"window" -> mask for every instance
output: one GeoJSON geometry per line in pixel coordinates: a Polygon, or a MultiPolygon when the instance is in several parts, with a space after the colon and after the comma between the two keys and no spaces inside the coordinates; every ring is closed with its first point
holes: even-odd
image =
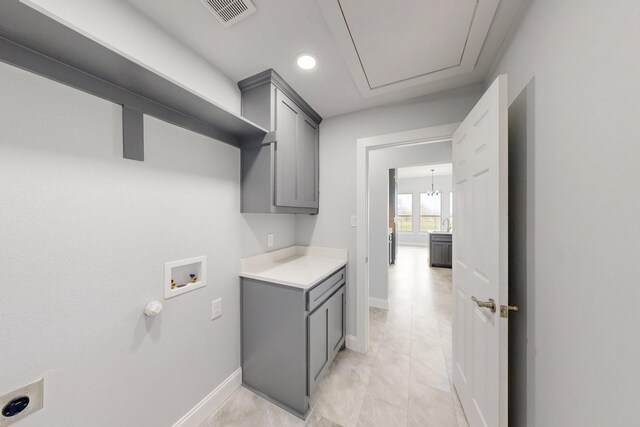
{"type": "Polygon", "coordinates": [[[413,203],[412,194],[399,194],[397,199],[398,203],[398,217],[397,228],[399,232],[412,232],[412,216],[413,218],[412,203],[413,203]]]}
{"type": "Polygon", "coordinates": [[[440,230],[441,218],[441,194],[430,195],[426,193],[420,193],[420,232],[424,232],[440,230]]]}

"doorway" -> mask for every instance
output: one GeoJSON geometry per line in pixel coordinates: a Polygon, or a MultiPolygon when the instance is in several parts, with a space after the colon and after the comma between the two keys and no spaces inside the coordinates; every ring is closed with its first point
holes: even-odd
{"type": "MultiPolygon", "coordinates": [[[[508,132],[507,75],[500,75],[488,89],[461,124],[416,130],[414,134],[429,134],[428,143],[451,140],[454,183],[456,220],[453,281],[455,315],[452,324],[454,342],[452,356],[455,389],[473,425],[507,425],[508,393],[507,389],[508,367],[508,314],[519,310],[508,298],[508,193],[507,136],[508,132]]],[[[370,345],[368,301],[371,273],[376,265],[371,263],[375,242],[369,240],[370,233],[376,229],[369,216],[376,211],[370,208],[370,186],[369,173],[372,155],[378,150],[391,146],[412,145],[420,140],[408,138],[406,133],[359,139],[356,153],[358,230],[357,235],[357,311],[356,340],[361,352],[366,352],[370,345]]]]}
{"type": "Polygon", "coordinates": [[[452,166],[450,161],[451,147],[449,140],[430,143],[380,149],[369,156],[369,245],[370,309],[369,356],[377,359],[375,369],[388,366],[390,380],[387,389],[397,397],[386,400],[398,408],[407,408],[409,414],[419,417],[419,407],[426,407],[438,414],[440,426],[463,426],[468,424],[452,382],[452,280],[451,269],[441,265],[431,267],[430,240],[433,232],[440,238],[448,236],[451,212],[452,166]],[[388,243],[384,256],[377,251],[388,243]],[[383,363],[387,359],[393,360],[393,368],[383,363]],[[397,243],[397,252],[394,260],[393,253],[395,249],[393,243],[397,243]],[[436,159],[437,163],[423,162],[436,159]]]}
{"type": "MultiPolygon", "coordinates": [[[[370,195],[369,188],[376,185],[370,181],[369,171],[375,167],[370,163],[376,159],[372,154],[379,150],[397,147],[407,147],[443,143],[450,144],[454,132],[460,123],[442,125],[390,134],[358,139],[356,149],[357,203],[357,217],[359,225],[357,229],[356,290],[356,334],[350,339],[350,348],[365,354],[369,347],[369,319],[370,277],[376,277],[386,281],[388,267],[375,259],[386,259],[388,255],[388,247],[386,243],[381,247],[369,245],[370,235],[370,229],[380,229],[373,224],[370,228],[371,221],[381,221],[388,224],[386,214],[373,219],[369,218],[370,195]],[[370,266],[376,270],[370,272],[370,266]]],[[[431,157],[433,163],[446,163],[451,162],[451,153],[450,148],[438,158],[431,157]]],[[[383,170],[383,174],[374,174],[383,181],[377,188],[388,182],[388,177],[383,170]]],[[[387,204],[386,192],[382,192],[382,203],[387,204]]]]}
{"type": "MultiPolygon", "coordinates": [[[[431,196],[431,169],[437,169],[439,174],[450,174],[451,150],[451,141],[445,141],[418,143],[396,147],[389,147],[373,151],[369,155],[369,169],[368,173],[369,191],[369,202],[368,206],[369,218],[368,236],[369,248],[368,272],[369,276],[369,305],[380,308],[387,308],[389,284],[388,279],[389,263],[394,247],[389,241],[394,240],[399,244],[409,244],[427,246],[430,231],[440,230],[441,211],[439,202],[441,194],[431,196]],[[412,173],[413,177],[395,178],[403,185],[418,186],[410,189],[412,193],[398,194],[395,201],[400,201],[399,207],[409,211],[396,216],[395,233],[389,233],[389,223],[394,220],[389,217],[391,188],[389,181],[389,171],[397,169],[402,174],[412,173]],[[433,199],[437,199],[438,205],[437,212],[423,210],[421,216],[421,204],[427,206],[433,199]],[[437,219],[433,214],[438,213],[437,219]]],[[[437,180],[446,182],[447,195],[451,187],[450,181],[438,175],[437,180]]],[[[427,262],[425,258],[424,263],[426,268],[427,262]]]]}
{"type": "MultiPolygon", "coordinates": [[[[386,295],[398,297],[397,293],[393,293],[392,273],[404,269],[403,263],[411,261],[415,271],[426,271],[437,268],[452,268],[452,238],[453,206],[452,163],[447,163],[431,163],[415,166],[406,166],[389,169],[388,200],[389,277],[386,295]]],[[[369,232],[370,246],[379,234],[371,224],[369,232]]],[[[376,289],[370,289],[370,306],[380,307],[371,296],[376,289]]],[[[370,212],[377,209],[370,200],[370,212]]],[[[370,193],[375,193],[376,189],[370,187],[370,193]]]]}

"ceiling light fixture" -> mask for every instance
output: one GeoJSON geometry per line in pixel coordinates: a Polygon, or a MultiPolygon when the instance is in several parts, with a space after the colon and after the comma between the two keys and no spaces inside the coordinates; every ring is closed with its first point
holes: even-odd
{"type": "Polygon", "coordinates": [[[297,65],[301,68],[305,70],[310,70],[316,67],[316,58],[309,54],[303,54],[297,57],[297,65]]]}
{"type": "Polygon", "coordinates": [[[431,169],[432,179],[431,187],[431,191],[427,192],[427,195],[430,196],[435,196],[440,195],[440,192],[434,190],[434,173],[435,169],[431,169]]]}

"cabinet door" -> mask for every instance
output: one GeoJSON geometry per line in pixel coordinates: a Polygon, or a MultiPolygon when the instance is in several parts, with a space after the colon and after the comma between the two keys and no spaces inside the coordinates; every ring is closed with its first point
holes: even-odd
{"type": "Polygon", "coordinates": [[[276,122],[277,140],[276,144],[275,179],[275,206],[297,207],[297,146],[299,131],[299,121],[302,114],[298,107],[291,100],[278,90],[276,90],[276,122]]]}
{"type": "Polygon", "coordinates": [[[446,264],[449,266],[452,266],[452,243],[448,243],[447,246],[447,260],[446,264]]]}
{"type": "Polygon", "coordinates": [[[431,242],[431,255],[432,259],[430,261],[431,265],[443,265],[446,261],[446,246],[445,248],[446,243],[442,242],[431,242]]]}
{"type": "Polygon", "coordinates": [[[300,136],[298,140],[297,175],[297,198],[298,206],[303,207],[318,208],[318,174],[319,134],[318,125],[313,122],[307,115],[301,113],[300,117],[300,136]]]}
{"type": "Polygon", "coordinates": [[[345,288],[344,286],[332,296],[329,301],[328,322],[328,333],[329,351],[332,356],[338,352],[343,340],[345,332],[344,326],[345,326],[344,318],[345,304],[345,288]]]}
{"type": "Polygon", "coordinates": [[[309,397],[313,392],[321,374],[329,359],[328,334],[329,304],[326,301],[322,306],[308,316],[308,358],[309,362],[308,371],[309,378],[308,379],[309,397]]]}

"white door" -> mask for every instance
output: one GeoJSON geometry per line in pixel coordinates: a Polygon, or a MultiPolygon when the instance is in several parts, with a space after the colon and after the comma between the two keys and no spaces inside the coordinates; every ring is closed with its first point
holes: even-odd
{"type": "Polygon", "coordinates": [[[455,132],[453,138],[453,174],[455,202],[453,228],[453,281],[454,303],[453,328],[453,381],[471,427],[507,427],[507,380],[508,318],[501,317],[501,305],[508,305],[508,251],[508,227],[507,76],[502,74],[491,86],[455,132]],[[494,303],[493,311],[489,306],[494,303]]]}

